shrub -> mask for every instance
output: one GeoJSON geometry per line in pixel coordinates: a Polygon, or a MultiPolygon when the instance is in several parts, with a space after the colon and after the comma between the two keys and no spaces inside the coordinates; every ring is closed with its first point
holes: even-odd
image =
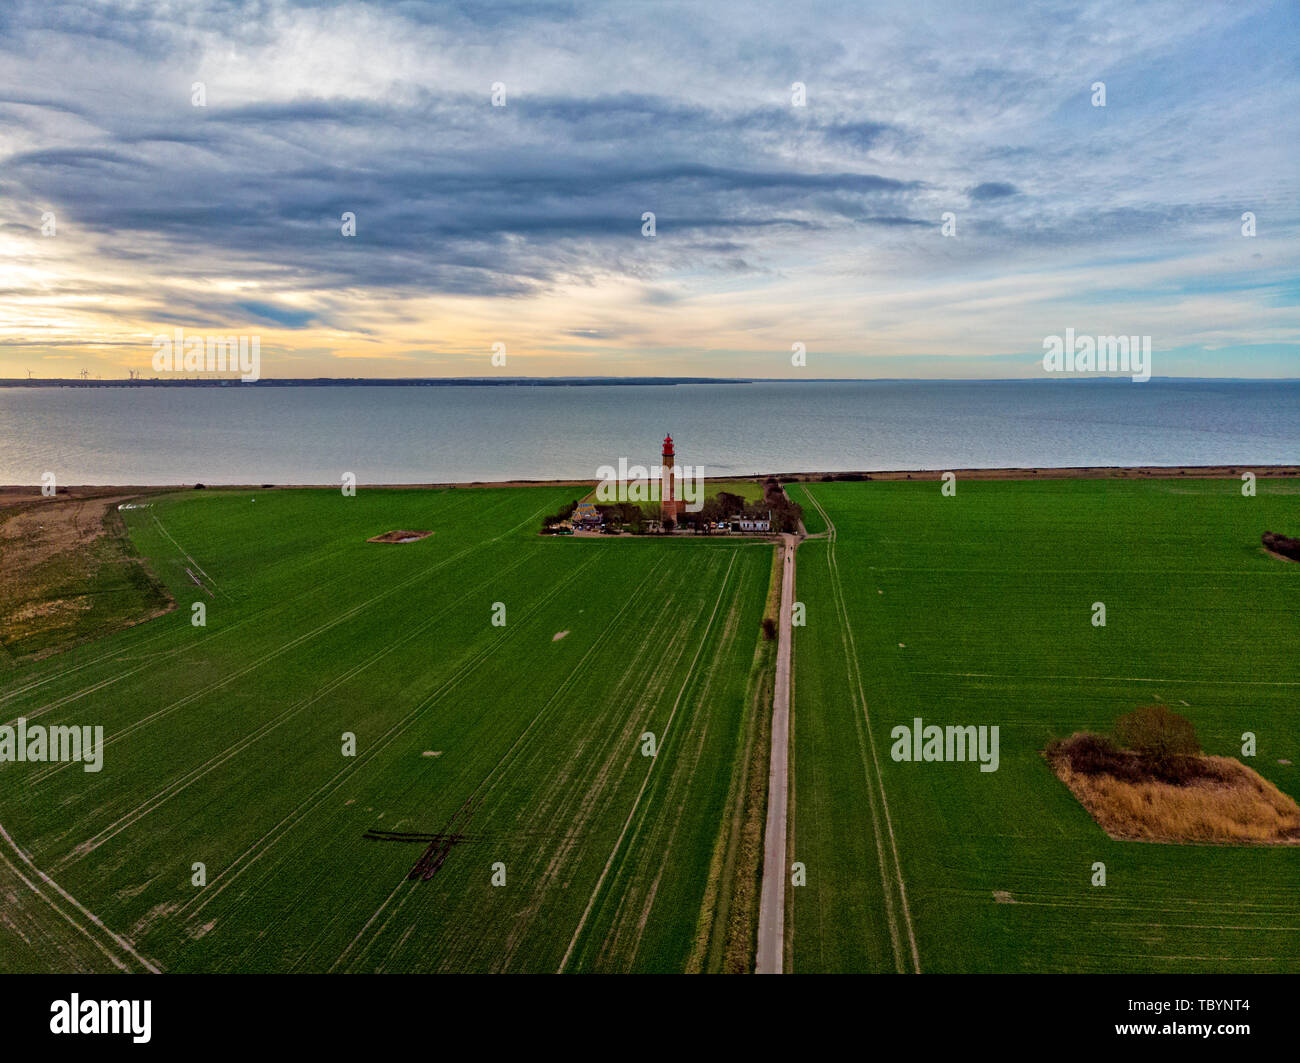
{"type": "Polygon", "coordinates": [[[1061,756],[1066,758],[1072,770],[1079,773],[1089,775],[1104,773],[1115,774],[1117,768],[1121,768],[1125,759],[1115,742],[1107,736],[1090,733],[1078,733],[1067,739],[1053,741],[1047,750],[1050,757],[1061,756]]]}
{"type": "Polygon", "coordinates": [[[775,639],[777,635],[777,625],[775,619],[771,617],[764,617],[762,623],[762,631],[764,639],[769,640],[775,639]]]}
{"type": "Polygon", "coordinates": [[[1140,707],[1116,720],[1115,735],[1123,745],[1147,757],[1157,760],[1178,756],[1191,756],[1201,753],[1201,748],[1190,719],[1171,712],[1165,705],[1155,704],[1140,707]]]}
{"type": "Polygon", "coordinates": [[[1265,530],[1261,540],[1264,547],[1276,553],[1294,560],[1300,561],[1300,540],[1299,540],[1265,530]]]}
{"type": "Polygon", "coordinates": [[[1181,784],[1200,776],[1198,756],[1202,750],[1191,721],[1180,715],[1173,713],[1164,705],[1155,704],[1141,707],[1116,719],[1115,734],[1122,744],[1136,752],[1155,776],[1172,783],[1181,784]]]}
{"type": "Polygon", "coordinates": [[[1176,785],[1185,785],[1197,779],[1217,777],[1220,771],[1214,760],[1193,755],[1174,755],[1163,758],[1153,757],[1133,750],[1123,749],[1110,737],[1091,733],[1076,733],[1068,738],[1051,742],[1046,751],[1049,761],[1063,759],[1075,774],[1092,777],[1104,775],[1126,783],[1141,784],[1157,780],[1176,785]]]}

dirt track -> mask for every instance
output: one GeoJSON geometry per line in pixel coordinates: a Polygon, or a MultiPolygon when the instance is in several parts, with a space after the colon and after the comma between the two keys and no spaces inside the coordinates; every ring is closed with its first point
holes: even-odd
{"type": "Polygon", "coordinates": [[[782,973],[784,956],[784,921],[787,830],[790,676],[792,658],[792,614],[797,536],[786,534],[783,538],[782,585],[778,631],[778,648],[774,691],[768,797],[756,964],[756,973],[782,973]]]}

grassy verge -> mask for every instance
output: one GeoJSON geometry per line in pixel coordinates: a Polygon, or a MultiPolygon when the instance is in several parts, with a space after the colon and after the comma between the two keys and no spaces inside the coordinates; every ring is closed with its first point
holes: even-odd
{"type": "MultiPolygon", "coordinates": [[[[755,961],[763,860],[768,774],[771,746],[771,720],[777,641],[758,637],[746,693],[747,710],[742,743],[728,791],[727,810],[711,860],[708,886],[695,946],[686,969],[690,973],[752,973],[755,961]]],[[[781,549],[774,548],[764,617],[775,617],[780,595],[781,549]]]]}
{"type": "Polygon", "coordinates": [[[137,553],[118,510],[119,497],[60,497],[0,507],[0,666],[47,655],[163,614],[174,607],[174,602],[137,553]]]}

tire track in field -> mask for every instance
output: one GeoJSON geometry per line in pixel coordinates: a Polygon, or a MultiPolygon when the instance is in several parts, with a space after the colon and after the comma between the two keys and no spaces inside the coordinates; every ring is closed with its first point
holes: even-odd
{"type": "MultiPolygon", "coordinates": [[[[174,913],[175,918],[194,918],[309,813],[320,800],[341,785],[351,773],[370,761],[395,740],[428,708],[453,689],[484,660],[498,650],[497,643],[513,636],[524,624],[515,624],[503,630],[501,638],[494,641],[457,666],[457,670],[387,731],[363,754],[341,769],[245,851],[215,878],[206,889],[174,913]]],[[[592,558],[577,568],[523,615],[525,621],[557,595],[580,573],[596,561],[599,555],[594,552],[592,558]]]]}
{"type": "MultiPolygon", "coordinates": [[[[24,686],[15,688],[0,695],[0,705],[4,703],[56,680],[65,678],[84,669],[122,655],[128,648],[121,648],[104,654],[78,665],[51,672],[40,678],[32,681],[24,686]]],[[[167,636],[172,632],[164,630],[140,640],[136,646],[129,648],[131,652],[167,636]]],[[[7,725],[12,725],[14,721],[10,720],[7,725]]]]}
{"type": "MultiPolygon", "coordinates": [[[[345,781],[342,777],[371,759],[400,735],[414,718],[456,686],[488,656],[495,651],[495,643],[480,650],[457,666],[457,670],[424,699],[406,716],[381,736],[377,744],[355,762],[343,768],[247,850],[213,882],[220,882],[247,857],[249,865],[259,859],[280,838],[271,836],[277,833],[281,836],[294,824],[289,821],[296,817],[299,821],[307,815],[315,803],[345,781]]],[[[524,614],[525,621],[570,581],[567,579],[524,614]]],[[[177,911],[178,916],[195,903],[201,901],[195,914],[215,898],[215,894],[208,898],[197,897],[177,911]]],[[[570,579],[575,578],[580,571],[595,561],[595,557],[572,574],[570,579]]],[[[241,869],[236,871],[235,877],[243,873],[241,869]]],[[[224,884],[215,892],[220,893],[224,884]]]]}
{"type": "MultiPolygon", "coordinates": [[[[894,900],[883,842],[883,831],[873,777],[864,757],[863,769],[866,777],[869,806],[872,822],[872,833],[876,848],[886,917],[894,960],[895,969],[899,973],[905,973],[905,968],[894,900]]],[[[838,599],[834,597],[835,573],[830,553],[835,540],[835,530],[825,513],[812,497],[811,492],[805,491],[809,499],[822,515],[827,527],[827,565],[832,585],[832,598],[838,608],[838,599]]],[[[849,660],[850,648],[844,633],[845,621],[841,613],[841,639],[850,681],[853,677],[849,660]]],[[[826,922],[821,917],[824,904],[823,894],[818,893],[819,922],[826,922]]],[[[863,738],[859,723],[858,732],[860,751],[863,738]]]]}
{"type": "MultiPolygon", "coordinates": [[[[561,841],[561,853],[565,852],[574,843],[583,823],[590,813],[591,800],[579,796],[578,800],[580,807],[576,814],[562,815],[558,808],[548,817],[542,810],[538,811],[537,818],[554,822],[564,822],[568,825],[561,841]],[[574,815],[580,817],[575,820],[574,815]]],[[[637,586],[624,604],[584,656],[584,660],[603,646],[614,633],[615,624],[634,603],[642,600],[645,596],[646,588],[652,582],[651,577],[655,576],[664,566],[666,560],[661,560],[656,566],[637,586]]],[[[476,786],[475,795],[487,783],[487,790],[473,802],[473,808],[478,808],[492,793],[498,784],[505,776],[504,770],[506,758],[513,752],[517,757],[522,751],[522,741],[528,730],[527,728],[488,775],[476,786]],[[490,781],[492,773],[498,773],[495,780],[490,781]]],[[[560,684],[529,727],[540,721],[540,714],[549,711],[552,704],[563,704],[559,696],[571,687],[574,679],[581,670],[582,661],[560,684]]],[[[508,963],[518,943],[517,938],[518,931],[513,931],[507,938],[505,948],[501,955],[497,966],[501,967],[508,963]]],[[[576,752],[566,759],[569,764],[585,748],[591,736],[598,732],[600,725],[598,720],[594,719],[583,737],[576,752]]],[[[615,746],[610,752],[598,776],[599,781],[604,779],[612,762],[618,758],[620,747],[615,746]]],[[[676,593],[670,596],[658,617],[666,628],[672,626],[669,613],[671,604],[676,598],[676,593]]],[[[374,936],[376,940],[383,931],[414,893],[412,888],[399,902],[398,907],[374,936]]],[[[616,689],[620,692],[633,684],[636,675],[625,672],[624,677],[616,689]]],[[[394,947],[377,970],[381,970],[396,956],[397,951],[394,947]]],[[[630,733],[636,724],[634,718],[630,716],[624,728],[624,736],[630,733]]],[[[519,916],[525,918],[535,913],[536,904],[522,911],[519,916]]],[[[562,782],[553,780],[550,790],[554,791],[562,782]]],[[[652,639],[647,635],[642,641],[642,649],[652,639]]],[[[553,855],[551,863],[552,868],[559,857],[553,855]]],[[[648,687],[642,687],[643,697],[648,691],[648,687]]],[[[469,823],[467,819],[461,822],[462,828],[469,823]]],[[[469,809],[467,814],[472,815],[474,809],[469,809]]],[[[461,811],[466,811],[463,804],[461,811]]],[[[568,776],[562,775],[561,780],[568,776]]]]}
{"type": "MultiPolygon", "coordinates": [[[[163,660],[191,651],[212,639],[221,637],[273,613],[280,612],[308,595],[353,577],[344,570],[331,580],[312,583],[311,589],[287,601],[283,600],[212,632],[206,632],[194,640],[150,658],[135,668],[131,668],[47,704],[23,713],[26,719],[34,720],[48,712],[69,704],[159,664],[163,660]]],[[[173,634],[169,629],[139,640],[135,646],[119,648],[72,668],[65,668],[4,694],[0,694],[0,704],[80,671],[113,658],[118,658],[127,652],[134,655],[138,648],[173,634]]],[[[333,564],[334,555],[339,551],[332,551],[317,564],[333,564]]],[[[8,724],[13,725],[15,720],[9,720],[8,724]]]]}
{"type": "MultiPolygon", "coordinates": [[[[653,775],[653,770],[659,756],[653,757],[628,816],[593,890],[586,907],[556,973],[563,973],[571,957],[603,886],[611,867],[638,812],[641,800],[653,775]]],[[[664,753],[664,746],[682,699],[695,673],[696,666],[710,635],[735,563],[736,553],[733,552],[704,634],[660,737],[658,753],[664,753]]]]}
{"type": "Polygon", "coordinates": [[[231,600],[230,595],[219,587],[216,582],[165,528],[155,512],[151,509],[149,514],[161,532],[194,567],[211,585],[214,591],[223,595],[227,600],[231,600]]]}
{"type": "MultiPolygon", "coordinates": [[[[643,593],[653,577],[665,567],[667,558],[662,559],[643,577],[642,581],[565,678],[556,688],[520,734],[452,816],[441,832],[445,835],[463,831],[479,804],[489,795],[496,784],[493,780],[516,755],[523,741],[583,669],[589,658],[613,636],[619,619],[643,593]]],[[[353,962],[359,962],[400,911],[406,902],[419,886],[419,880],[403,879],[394,889],[335,961],[330,970],[337,969],[368,929],[399,893],[404,893],[396,907],[365,943],[353,962]]]]}
{"type": "MultiPolygon", "coordinates": [[[[119,673],[22,714],[28,721],[40,718],[49,712],[87,696],[141,672],[156,667],[163,661],[191,652],[211,640],[223,637],[264,618],[288,610],[302,598],[353,577],[350,572],[342,571],[337,576],[324,582],[313,583],[310,590],[287,601],[283,600],[211,632],[207,632],[174,648],[149,657],[136,667],[119,673]]],[[[73,668],[51,674],[21,689],[0,697],[0,702],[90,666],[121,655],[128,650],[124,648],[112,652],[73,668]]],[[[142,641],[141,646],[175,634],[170,630],[165,630],[142,641]]],[[[7,722],[11,726],[16,723],[16,718],[7,722]]],[[[133,653],[137,647],[131,647],[133,653]]]]}
{"type": "MultiPolygon", "coordinates": [[[[0,852],[0,862],[18,882],[22,883],[32,895],[42,901],[68,926],[106,957],[109,962],[120,971],[131,974],[131,967],[86,928],[61,907],[34,882],[25,875],[9,858],[4,852],[0,852]]],[[[16,895],[11,895],[10,900],[17,901],[16,895]]],[[[81,973],[96,973],[91,971],[81,973]]]]}
{"type": "MultiPolygon", "coordinates": [[[[865,741],[871,756],[871,765],[867,770],[869,793],[878,792],[892,854],[892,872],[898,889],[903,919],[915,973],[921,973],[921,967],[894,830],[871,726],[869,713],[861,678],[856,647],[844,598],[835,551],[837,540],[837,529],[824,508],[805,484],[805,493],[827,525],[827,557],[831,578],[833,595],[842,624],[841,632],[850,674],[865,727],[865,741]]],[[[885,883],[886,904],[897,965],[905,974],[906,964],[899,952],[899,935],[892,899],[892,888],[885,883]]],[[[881,861],[882,879],[886,873],[886,863],[880,836],[875,796],[871,803],[881,861]]]]}
{"type": "MultiPolygon", "coordinates": [[[[0,824],[0,836],[6,848],[14,854],[33,874],[54,891],[149,973],[160,973],[160,969],[137,951],[129,940],[111,930],[92,912],[81,904],[48,875],[39,869],[31,859],[16,843],[4,827],[0,824]]],[[[0,858],[36,895],[40,897],[73,928],[85,937],[110,959],[112,963],[122,971],[130,972],[131,968],[121,957],[113,953],[85,927],[58,906],[51,897],[45,894],[11,861],[6,853],[0,851],[0,858]]]]}
{"type": "MultiPolygon", "coordinates": [[[[354,578],[353,574],[340,565],[338,574],[331,579],[313,582],[309,590],[287,601],[281,600],[259,611],[161,654],[160,658],[151,658],[144,663],[70,694],[48,704],[23,713],[28,720],[36,719],[55,709],[75,701],[156,665],[162,660],[190,652],[210,640],[222,637],[265,617],[287,610],[309,594],[317,593],[340,582],[354,578]]],[[[51,673],[20,688],[0,695],[0,704],[92,665],[101,663],[127,651],[123,648],[103,655],[81,665],[51,673]]],[[[333,550],[318,560],[317,566],[335,564],[339,550],[333,550]]],[[[173,634],[169,629],[142,640],[138,645],[142,646],[173,634]]],[[[525,521],[511,531],[524,527],[529,522],[525,521]]],[[[16,717],[6,723],[11,726],[16,723],[16,717]]],[[[534,520],[543,510],[529,519],[534,520]]],[[[487,542],[499,541],[500,537],[487,542]]]]}
{"type": "MultiPolygon", "coordinates": [[[[621,969],[630,969],[634,963],[664,874],[671,862],[670,855],[679,836],[683,818],[680,812],[670,819],[662,815],[656,818],[645,841],[639,842],[647,820],[639,820],[628,841],[628,853],[640,843],[657,855],[658,867],[648,888],[633,881],[637,868],[621,864],[611,883],[627,868],[630,877],[609,920],[607,932],[593,961],[593,969],[601,968],[613,958],[622,957],[621,969]],[[624,944],[631,934],[630,945],[624,944]]],[[[682,793],[682,805],[691,793],[713,720],[711,694],[719,673],[715,666],[704,672],[702,684],[693,690],[691,699],[696,711],[677,729],[683,735],[677,744],[671,767],[660,773],[656,785],[662,807],[675,808],[674,795],[682,793]]],[[[715,662],[729,655],[738,629],[740,611],[733,605],[727,612],[722,631],[709,655],[715,662]]]]}
{"type": "MultiPolygon", "coordinates": [[[[597,717],[591,720],[578,749],[565,760],[570,766],[593,739],[604,733],[606,749],[598,771],[586,787],[579,784],[569,793],[562,792],[569,778],[569,769],[553,781],[543,799],[552,803],[539,811],[540,818],[566,823],[566,830],[539,874],[537,858],[529,866],[536,883],[528,905],[519,914],[507,938],[497,969],[507,969],[546,899],[551,886],[582,839],[604,795],[611,772],[618,763],[626,761],[631,738],[649,724],[643,710],[652,716],[669,684],[669,676],[677,670],[689,648],[683,639],[671,637],[681,631],[683,614],[676,608],[677,590],[657,606],[644,631],[635,659],[653,661],[650,678],[644,682],[635,670],[626,668],[609,701],[622,705],[621,696],[627,688],[638,688],[640,693],[633,703],[638,712],[629,713],[617,738],[612,737],[606,725],[597,717]],[[663,645],[670,649],[656,652],[663,645]]],[[[712,579],[717,565],[710,565],[706,571],[712,579]]]]}
{"type": "Polygon", "coordinates": [[[1071,681],[1076,682],[1099,681],[1133,683],[1157,683],[1172,686],[1207,685],[1230,686],[1278,686],[1285,687],[1300,686],[1300,681],[1263,681],[1185,677],[1171,678],[1154,678],[1103,676],[1029,675],[1022,673],[1010,674],[967,672],[917,671],[918,675],[958,678],[988,678],[1045,681],[1071,681]]]}
{"type": "MultiPolygon", "coordinates": [[[[593,962],[597,966],[622,957],[621,969],[631,969],[635,963],[663,876],[671,862],[670,857],[683,829],[683,817],[680,810],[676,816],[659,816],[642,844],[647,851],[658,854],[658,868],[649,887],[638,890],[629,881],[609,922],[609,930],[593,962]]],[[[674,757],[672,768],[661,774],[660,790],[663,807],[680,809],[692,792],[709,737],[715,701],[711,695],[719,676],[717,668],[711,668],[704,674],[703,684],[690,700],[698,706],[696,713],[683,722],[689,725],[679,744],[680,755],[674,757]],[[679,792],[682,796],[680,806],[672,798],[679,792]]],[[[715,661],[727,658],[737,638],[741,611],[734,607],[728,610],[716,645],[709,655],[715,661]]],[[[644,817],[637,825],[628,843],[629,853],[637,844],[646,825],[644,817]]]]}
{"type": "Polygon", "coordinates": [[[185,774],[104,828],[96,835],[78,845],[54,867],[59,870],[87,856],[113,837],[132,826],[170,799],[185,791],[192,784],[252,746],[283,724],[444,619],[446,612],[521,565],[527,558],[521,555],[517,560],[451,602],[443,604],[443,610],[415,627],[400,639],[392,642],[366,660],[346,670],[308,698],[300,701],[269,720],[256,730],[185,774]]]}
{"type": "MultiPolygon", "coordinates": [[[[131,723],[105,740],[104,745],[106,749],[141,729],[220,689],[250,673],[289,650],[306,643],[363,613],[376,603],[426,578],[484,546],[493,544],[534,520],[544,512],[544,508],[513,529],[483,543],[470,545],[459,552],[415,573],[313,629],[296,637],[258,658],[243,668],[162,708],[131,723]]],[[[33,774],[29,785],[36,785],[51,776],[75,766],[78,762],[68,761],[53,765],[33,774]]]]}

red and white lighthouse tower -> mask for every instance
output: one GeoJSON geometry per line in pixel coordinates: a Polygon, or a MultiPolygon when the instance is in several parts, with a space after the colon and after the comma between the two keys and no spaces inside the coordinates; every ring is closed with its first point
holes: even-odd
{"type": "Polygon", "coordinates": [[[677,521],[683,505],[678,495],[674,472],[674,446],[671,433],[664,438],[661,459],[661,519],[677,521]]]}

